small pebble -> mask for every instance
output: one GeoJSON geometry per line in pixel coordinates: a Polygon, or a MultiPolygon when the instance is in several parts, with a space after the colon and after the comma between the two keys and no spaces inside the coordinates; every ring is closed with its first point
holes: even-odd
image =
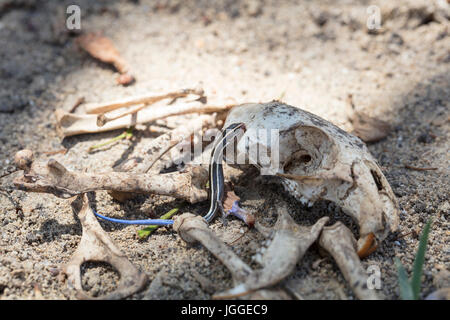
{"type": "Polygon", "coordinates": [[[59,274],[60,270],[57,268],[51,267],[53,268],[49,268],[48,270],[52,276],[56,276],[59,274]]]}

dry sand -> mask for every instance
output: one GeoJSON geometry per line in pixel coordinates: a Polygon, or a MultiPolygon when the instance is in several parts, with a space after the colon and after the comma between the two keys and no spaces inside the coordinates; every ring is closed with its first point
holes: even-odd
{"type": "MultiPolygon", "coordinates": [[[[336,1],[107,1],[22,1],[0,1],[0,174],[7,172],[16,151],[31,148],[39,159],[49,159],[43,152],[68,148],[68,153],[51,156],[73,170],[104,171],[135,153],[158,134],[138,129],[133,140],[120,142],[94,153],[88,153],[88,147],[118,135],[121,131],[71,137],[61,141],[56,134],[53,112],[58,106],[69,110],[71,102],[83,95],[88,102],[98,102],[149,92],[165,92],[193,86],[202,81],[207,95],[243,102],[265,102],[275,99],[313,112],[350,131],[351,127],[346,115],[348,94],[352,94],[356,108],[391,123],[394,129],[384,140],[368,146],[379,162],[399,201],[401,208],[399,232],[388,237],[374,254],[363,260],[363,266],[378,265],[383,280],[380,296],[386,299],[399,299],[394,257],[398,257],[410,272],[418,243],[418,235],[429,218],[434,218],[424,269],[422,298],[438,288],[449,286],[449,216],[450,42],[448,13],[438,7],[442,1],[336,1]],[[135,85],[124,87],[115,84],[116,71],[91,58],[76,47],[73,36],[61,26],[66,6],[76,2],[82,9],[82,32],[101,31],[112,39],[123,56],[129,61],[137,79],[135,85]],[[367,31],[367,9],[373,3],[382,11],[382,29],[376,32],[367,31]],[[404,168],[404,163],[419,167],[437,167],[431,171],[417,171],[404,168]]],[[[16,173],[0,179],[0,299],[33,299],[37,284],[44,299],[74,299],[75,295],[60,275],[60,267],[70,259],[81,237],[81,227],[68,201],[44,194],[28,194],[11,187],[16,173]],[[24,209],[18,213],[11,199],[24,209]]],[[[153,283],[131,299],[210,299],[212,291],[198,282],[195,271],[210,280],[216,290],[223,290],[231,286],[230,273],[201,246],[188,247],[171,229],[161,228],[145,241],[138,240],[136,233],[141,227],[116,225],[102,222],[102,226],[133,263],[146,272],[153,283]]],[[[276,220],[275,208],[282,202],[288,203],[298,224],[311,224],[324,215],[343,221],[355,231],[357,226],[332,204],[323,201],[310,208],[303,207],[277,186],[256,184],[257,171],[227,170],[227,178],[234,181],[243,206],[268,225],[276,220]]],[[[330,258],[315,264],[323,256],[313,245],[288,280],[292,288],[307,299],[355,299],[338,268],[330,258]]],[[[112,216],[130,219],[161,215],[181,202],[167,197],[143,196],[120,205],[105,192],[97,192],[97,209],[112,216]]],[[[234,220],[224,227],[218,218],[212,228],[228,243],[245,234],[230,247],[252,266],[251,257],[261,244],[261,236],[234,220]]],[[[99,295],[112,290],[118,278],[115,272],[101,264],[89,263],[84,266],[83,284],[90,294],[99,295]]],[[[203,213],[208,203],[189,206],[190,212],[203,213]]]]}

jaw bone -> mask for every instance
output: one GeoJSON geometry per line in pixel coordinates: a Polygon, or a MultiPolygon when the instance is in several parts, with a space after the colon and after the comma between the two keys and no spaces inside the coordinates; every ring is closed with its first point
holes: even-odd
{"type": "Polygon", "coordinates": [[[82,199],[82,207],[79,211],[78,216],[82,225],[82,237],[78,247],[69,262],[64,266],[63,271],[68,277],[68,285],[76,290],[78,298],[83,299],[100,299],[104,300],[121,299],[125,298],[143,289],[148,281],[148,277],[133,265],[113,242],[107,234],[101,227],[94,214],[90,206],[87,194],[83,194],[82,199]],[[120,273],[120,280],[116,290],[104,296],[96,298],[89,297],[83,290],[82,286],[80,266],[87,261],[95,261],[106,262],[115,268],[120,273]]]}

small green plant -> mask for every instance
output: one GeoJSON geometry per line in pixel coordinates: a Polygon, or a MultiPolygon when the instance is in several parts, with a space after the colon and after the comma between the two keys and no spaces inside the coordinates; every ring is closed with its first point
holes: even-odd
{"type": "Polygon", "coordinates": [[[432,220],[430,219],[426,225],[424,229],[420,238],[419,245],[415,258],[413,267],[412,278],[409,280],[406,270],[398,258],[395,258],[395,262],[397,266],[398,272],[398,279],[400,291],[400,295],[403,300],[418,300],[419,298],[421,286],[421,279],[427,244],[430,228],[431,228],[432,220]]]}
{"type": "MultiPolygon", "coordinates": [[[[159,226],[153,225],[142,229],[137,232],[140,239],[144,239],[150,236],[152,232],[156,230],[159,226]]],[[[178,207],[173,209],[172,209],[168,212],[160,217],[160,219],[170,219],[174,214],[178,212],[180,208],[178,207]]]]}

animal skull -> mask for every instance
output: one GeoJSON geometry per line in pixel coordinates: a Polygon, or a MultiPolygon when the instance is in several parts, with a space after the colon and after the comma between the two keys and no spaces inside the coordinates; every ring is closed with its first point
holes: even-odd
{"type": "Polygon", "coordinates": [[[347,214],[356,220],[359,227],[358,253],[361,257],[369,254],[376,249],[377,241],[382,241],[389,231],[396,231],[398,224],[398,204],[389,184],[375,160],[361,140],[320,117],[298,108],[275,101],[262,104],[251,103],[235,107],[230,112],[224,125],[226,129],[231,123],[245,122],[246,131],[236,146],[236,159],[244,157],[250,163],[262,168],[261,173],[281,176],[285,189],[301,202],[310,205],[321,199],[333,201],[347,214]],[[263,149],[271,160],[264,164],[260,156],[263,149]],[[272,131],[272,139],[262,138],[261,131],[272,131]],[[278,140],[273,138],[273,129],[278,135],[278,140]],[[259,156],[255,153],[249,150],[259,150],[259,156]]]}

